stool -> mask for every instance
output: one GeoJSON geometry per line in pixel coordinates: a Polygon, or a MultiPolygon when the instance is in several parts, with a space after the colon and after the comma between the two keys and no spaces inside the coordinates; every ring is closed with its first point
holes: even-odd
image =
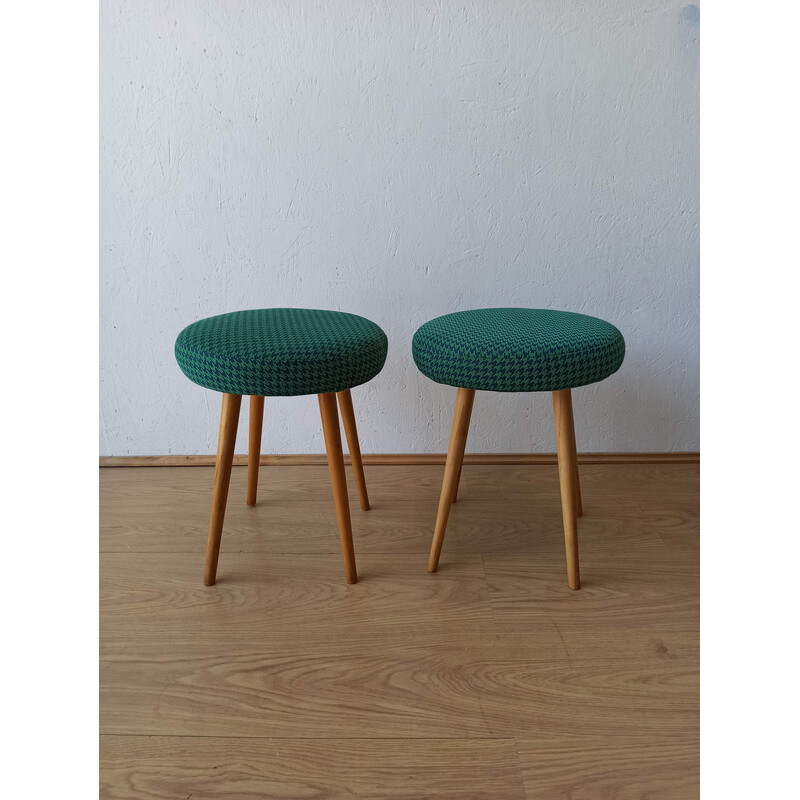
{"type": "Polygon", "coordinates": [[[338,397],[362,510],[369,507],[350,389],[375,377],[383,367],[389,346],[386,335],[377,324],[354,314],[322,310],[277,308],[234,312],[203,319],[186,327],[176,339],[175,354],[179,367],[189,379],[203,387],[223,393],[220,427],[204,578],[205,585],[213,585],[215,581],[242,395],[250,395],[250,413],[247,503],[255,506],[265,397],[317,394],[318,398],[343,555],[347,583],[357,583],[357,576],[337,408],[338,397]]]}
{"type": "Polygon", "coordinates": [[[436,318],[421,326],[414,335],[412,349],[415,362],[421,372],[434,381],[458,388],[453,422],[428,568],[431,573],[437,569],[451,505],[456,499],[475,391],[524,392],[548,391],[553,393],[558,466],[566,550],[568,582],[571,589],[580,589],[576,517],[582,515],[571,394],[571,389],[602,380],[617,371],[624,359],[625,343],[621,333],[611,324],[587,315],[542,309],[498,308],[457,312],[436,318]]]}

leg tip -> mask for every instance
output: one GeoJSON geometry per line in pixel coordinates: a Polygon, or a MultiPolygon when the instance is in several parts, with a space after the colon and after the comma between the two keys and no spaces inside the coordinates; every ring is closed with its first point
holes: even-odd
{"type": "Polygon", "coordinates": [[[358,582],[358,576],[352,577],[347,576],[349,577],[346,577],[346,583],[349,585],[357,584],[358,582]]]}
{"type": "Polygon", "coordinates": [[[430,564],[427,568],[427,572],[431,574],[433,574],[437,572],[438,566],[430,566],[430,564]]]}
{"type": "Polygon", "coordinates": [[[204,585],[207,586],[211,586],[215,585],[215,579],[210,579],[204,578],[204,585]]]}

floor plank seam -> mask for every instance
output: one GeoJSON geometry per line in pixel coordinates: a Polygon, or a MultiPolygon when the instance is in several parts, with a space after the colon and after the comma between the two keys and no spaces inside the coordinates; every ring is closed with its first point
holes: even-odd
{"type": "MultiPolygon", "coordinates": [[[[228,552],[243,555],[284,556],[299,557],[328,557],[336,555],[336,551],[267,551],[259,549],[246,549],[236,550],[229,548],[228,552]]],[[[180,556],[195,555],[194,551],[186,550],[167,551],[161,550],[156,551],[150,550],[101,550],[98,555],[128,555],[151,556],[180,556]]],[[[406,557],[417,556],[427,557],[427,552],[419,550],[415,551],[393,551],[389,554],[384,550],[373,550],[361,548],[359,554],[369,556],[402,556],[406,557]]],[[[423,559],[423,569],[425,563],[423,559]]]]}
{"type": "Polygon", "coordinates": [[[570,653],[563,636],[561,631],[556,622],[552,623],[556,630],[558,634],[567,657],[568,666],[572,667],[572,661],[570,653]]]}
{"type": "Polygon", "coordinates": [[[527,790],[526,790],[521,760],[519,752],[518,736],[513,737],[514,746],[517,762],[517,767],[521,792],[522,792],[521,796],[523,800],[527,800],[527,790]]]}
{"type": "MultiPolygon", "coordinates": [[[[489,603],[490,613],[493,624],[496,628],[499,622],[496,612],[495,604],[492,599],[492,593],[490,588],[486,571],[485,563],[483,554],[481,554],[481,562],[487,587],[489,603]]],[[[572,658],[561,631],[555,622],[548,623],[553,626],[558,634],[569,667],[573,667],[572,658]]]]}
{"type": "Polygon", "coordinates": [[[357,737],[352,736],[306,737],[293,737],[269,735],[258,736],[254,735],[249,736],[226,734],[211,734],[207,735],[197,734],[169,733],[164,734],[154,733],[100,733],[99,738],[128,738],[132,739],[163,738],[188,739],[205,739],[264,740],[270,740],[290,742],[310,742],[317,741],[332,742],[349,741],[406,742],[411,741],[460,742],[464,741],[475,742],[493,741],[500,742],[510,742],[516,739],[512,736],[430,736],[395,736],[383,737],[379,736],[357,737]]]}

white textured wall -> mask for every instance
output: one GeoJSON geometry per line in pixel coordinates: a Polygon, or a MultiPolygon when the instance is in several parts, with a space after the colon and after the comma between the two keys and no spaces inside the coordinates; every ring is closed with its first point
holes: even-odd
{"type": "MultiPolygon", "coordinates": [[[[251,2],[240,0],[104,0],[101,13],[101,453],[105,455],[211,453],[216,449],[220,396],[188,382],[173,360],[173,340],[183,327],[198,318],[245,307],[298,306],[346,310],[369,317],[386,329],[391,347],[383,374],[353,393],[364,452],[442,452],[446,449],[455,391],[422,377],[410,356],[415,327],[436,315],[468,308],[504,305],[558,308],[601,316],[621,328],[629,347],[626,362],[612,379],[575,391],[578,446],[585,451],[698,450],[698,8],[669,0],[550,0],[251,2]]],[[[550,395],[477,395],[468,451],[553,451],[550,395]]],[[[324,452],[315,397],[267,400],[263,452],[324,452]]],[[[239,452],[246,451],[246,425],[240,425],[239,452]]]]}

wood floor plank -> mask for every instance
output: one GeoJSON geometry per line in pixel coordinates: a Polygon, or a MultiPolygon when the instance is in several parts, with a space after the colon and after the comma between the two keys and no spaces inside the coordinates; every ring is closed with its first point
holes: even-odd
{"type": "Polygon", "coordinates": [[[490,662],[473,666],[473,685],[481,687],[483,712],[494,734],[499,736],[501,731],[521,736],[569,733],[600,737],[632,732],[645,737],[666,732],[679,734],[699,723],[699,680],[696,662],[675,659],[656,663],[652,660],[574,660],[570,663],[534,664],[526,662],[490,662]]]}
{"type": "MultiPolygon", "coordinates": [[[[529,506],[504,507],[501,515],[495,507],[475,506],[466,500],[451,511],[443,558],[449,554],[535,554],[540,548],[563,549],[563,522],[557,514],[540,514],[529,506]]],[[[285,509],[258,507],[244,509],[232,508],[227,512],[221,555],[224,560],[226,546],[241,552],[298,554],[305,553],[338,553],[334,510],[327,504],[307,505],[285,509]],[[299,515],[307,523],[299,529],[296,523],[299,515]]],[[[429,549],[436,507],[418,509],[398,500],[391,506],[378,499],[374,514],[353,511],[353,533],[356,555],[369,553],[426,554],[429,549]]],[[[194,553],[204,550],[208,522],[205,510],[182,513],[175,523],[166,523],[154,512],[149,520],[141,511],[129,511],[127,524],[105,527],[102,553],[194,553]]],[[[633,516],[615,517],[589,509],[579,523],[583,535],[610,549],[620,549],[629,541],[640,537],[647,528],[663,531],[663,536],[673,535],[674,529],[697,524],[686,515],[662,507],[633,516]]]]}
{"type": "MultiPolygon", "coordinates": [[[[660,496],[684,500],[697,494],[699,486],[699,464],[691,465],[642,464],[638,465],[584,465],[579,468],[581,489],[598,501],[606,494],[623,495],[627,500],[660,496]]],[[[533,493],[540,496],[557,496],[560,492],[557,469],[552,465],[520,466],[472,465],[465,466],[463,475],[467,480],[469,490],[473,496],[504,492],[533,493]]]]}
{"type": "MultiPolygon", "coordinates": [[[[101,469],[101,552],[196,552],[205,548],[213,471],[209,468],[175,468],[101,469]]],[[[444,553],[530,553],[539,547],[564,548],[557,473],[555,467],[472,467],[465,467],[459,503],[452,510],[444,553]],[[510,495],[508,486],[517,487],[510,495]]],[[[244,552],[314,553],[339,551],[336,522],[326,468],[312,466],[267,468],[257,507],[245,506],[246,468],[233,468],[223,542],[223,558],[226,544],[244,552]]],[[[680,466],[587,466],[586,515],[581,519],[580,534],[615,547],[648,528],[659,529],[665,538],[681,531],[696,542],[699,513],[688,480],[676,481],[674,487],[664,475],[680,466]],[[638,490],[620,497],[619,485],[632,484],[638,490]],[[652,475],[655,485],[639,473],[645,467],[652,475]]],[[[352,486],[353,530],[356,553],[428,553],[442,477],[441,467],[405,467],[373,467],[367,474],[374,510],[361,513],[352,486]]]]}
{"type": "Polygon", "coordinates": [[[518,738],[517,743],[527,800],[593,800],[597,798],[613,798],[617,800],[687,800],[699,797],[699,732],[696,727],[678,735],[667,736],[662,733],[591,736],[562,733],[548,734],[533,738],[518,738]]]}
{"type": "Polygon", "coordinates": [[[495,735],[481,710],[481,697],[470,681],[470,657],[457,649],[392,649],[385,641],[372,648],[365,641],[359,653],[350,648],[316,647],[283,651],[270,647],[252,647],[250,651],[209,656],[192,646],[171,646],[168,657],[150,650],[101,663],[101,732],[123,734],[305,738],[417,738],[490,737],[495,735]]]}
{"type": "Polygon", "coordinates": [[[635,731],[648,735],[666,731],[679,732],[695,725],[698,714],[697,664],[693,659],[591,660],[565,659],[561,650],[538,662],[497,654],[497,639],[486,645],[415,648],[390,647],[385,641],[371,646],[365,639],[359,650],[311,645],[284,649],[254,645],[248,650],[240,646],[232,653],[190,645],[156,646],[135,648],[101,663],[101,731],[107,734],[313,738],[503,737],[562,731],[601,735],[635,731]]]}
{"type": "Polygon", "coordinates": [[[658,548],[641,547],[635,554],[630,550],[616,558],[606,553],[585,558],[582,563],[582,589],[577,593],[567,589],[563,556],[549,560],[546,554],[539,559],[521,558],[511,561],[503,556],[483,556],[496,633],[509,636],[517,635],[521,647],[529,641],[529,628],[545,621],[555,625],[570,657],[579,659],[604,658],[613,655],[639,659],[692,659],[696,665],[699,654],[699,575],[696,563],[669,550],[659,541],[658,548]]]}
{"type": "Polygon", "coordinates": [[[613,618],[622,630],[628,622],[654,622],[676,616],[689,619],[699,612],[698,587],[699,577],[690,573],[684,575],[673,565],[661,563],[637,569],[635,562],[622,560],[615,564],[586,559],[581,589],[573,598],[565,595],[562,564],[535,562],[531,559],[510,561],[498,557],[484,556],[484,562],[495,618],[503,622],[516,621],[527,623],[544,620],[552,622],[585,623],[586,615],[591,615],[593,622],[613,618]]]}
{"type": "Polygon", "coordinates": [[[100,741],[101,775],[101,799],[106,800],[170,800],[188,798],[195,800],[254,800],[258,798],[312,798],[323,800],[354,797],[393,800],[432,798],[439,800],[521,800],[525,799],[514,739],[386,740],[291,740],[224,738],[127,737],[103,736],[100,741]]]}
{"type": "MultiPolygon", "coordinates": [[[[640,495],[650,496],[668,494],[691,500],[699,488],[699,465],[641,464],[585,465],[580,467],[581,484],[588,492],[598,494],[612,488],[630,498],[640,495]]],[[[193,492],[199,481],[210,489],[213,482],[213,467],[149,467],[100,469],[101,488],[123,496],[132,491],[154,489],[164,482],[193,492]]],[[[465,465],[461,476],[475,494],[480,487],[487,487],[492,494],[501,486],[505,488],[522,487],[527,491],[559,494],[557,467],[553,465],[465,465]]],[[[365,466],[366,477],[382,495],[405,495],[404,487],[438,494],[444,471],[443,465],[405,465],[401,466],[365,466]]],[[[324,482],[327,467],[323,465],[263,467],[260,482],[270,497],[286,491],[315,495],[324,482]]],[[[233,474],[244,475],[246,484],[246,467],[233,467],[233,474]]],[[[348,476],[353,475],[348,466],[348,476]]],[[[357,496],[354,486],[353,497],[357,496]]]]}
{"type": "Polygon", "coordinates": [[[462,635],[477,627],[485,631],[491,624],[491,612],[482,561],[478,555],[462,558],[457,566],[437,576],[428,575],[419,556],[358,555],[360,582],[350,586],[343,581],[340,555],[258,555],[234,552],[229,547],[221,556],[216,586],[208,587],[202,583],[202,552],[189,558],[181,554],[106,554],[101,557],[101,633],[104,639],[149,640],[162,634],[183,640],[199,635],[266,637],[306,630],[340,637],[358,631],[413,636],[423,630],[438,638],[456,630],[462,635]]]}

